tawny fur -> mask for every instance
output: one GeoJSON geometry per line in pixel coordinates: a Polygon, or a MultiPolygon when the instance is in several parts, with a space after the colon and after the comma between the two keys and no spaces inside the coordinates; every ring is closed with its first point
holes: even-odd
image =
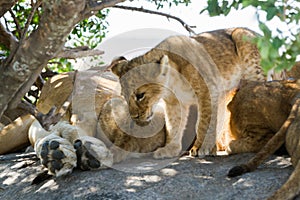
{"type": "MultiPolygon", "coordinates": [[[[119,96],[116,90],[118,83],[105,78],[100,78],[100,81],[93,98],[94,98],[95,112],[97,119],[96,123],[90,124],[91,126],[85,123],[89,119],[80,119],[85,120],[77,124],[72,119],[71,115],[64,117],[85,131],[82,133],[105,141],[109,140],[110,145],[115,145],[128,152],[140,152],[145,153],[153,151],[157,148],[163,146],[165,141],[165,132],[164,128],[152,137],[145,138],[141,137],[134,137],[126,133],[120,129],[120,125],[115,122],[119,119],[125,123],[129,123],[127,115],[126,117],[127,106],[121,96],[119,96]],[[113,106],[117,107],[118,112],[113,117],[113,106]],[[111,102],[114,97],[115,102],[111,102]],[[107,83],[103,82],[107,80],[107,83]],[[87,131],[92,130],[94,131],[87,131]]],[[[46,112],[45,108],[49,108],[53,105],[61,106],[64,100],[58,97],[62,96],[67,93],[70,95],[74,86],[73,85],[73,73],[71,72],[53,77],[51,80],[47,82],[43,89],[38,106],[39,110],[46,112]],[[58,87],[57,87],[57,83],[64,83],[58,87]],[[50,98],[48,94],[54,94],[50,98]],[[69,88],[64,86],[69,85],[69,88]],[[55,79],[57,81],[50,81],[55,79]]],[[[81,100],[76,99],[77,107],[86,107],[90,100],[84,96],[81,100]]],[[[71,105],[70,111],[72,111],[72,115],[76,115],[80,118],[83,113],[75,113],[73,108],[71,105]]],[[[90,86],[90,80],[86,80],[85,88],[90,86]]],[[[120,158],[117,162],[121,161],[120,158]]],[[[162,114],[158,113],[156,114],[160,115],[162,114]]]]}
{"type": "Polygon", "coordinates": [[[300,119],[300,101],[299,97],[300,87],[300,81],[278,81],[266,83],[248,82],[244,82],[230,104],[229,107],[232,113],[231,122],[231,126],[232,134],[236,139],[229,144],[229,152],[234,153],[247,152],[251,151],[258,152],[248,163],[235,167],[230,170],[228,175],[231,177],[255,170],[267,157],[275,152],[281,146],[285,143],[286,148],[291,158],[292,163],[295,168],[293,172],[285,184],[268,199],[272,200],[293,199],[300,194],[300,133],[299,135],[300,127],[299,123],[300,119]]]}
{"type": "MultiPolygon", "coordinates": [[[[251,39],[257,36],[255,33],[245,28],[232,28],[203,33],[192,37],[177,36],[168,38],[147,53],[129,61],[123,59],[113,63],[111,68],[114,73],[119,76],[122,88],[122,92],[129,105],[129,111],[133,119],[139,124],[143,125],[148,123],[151,116],[153,105],[160,99],[164,99],[166,106],[166,117],[167,143],[165,147],[158,149],[155,153],[156,158],[170,157],[177,156],[181,151],[181,140],[187,119],[189,105],[195,104],[198,105],[198,120],[196,126],[197,137],[191,150],[191,155],[204,154],[215,154],[216,148],[217,115],[215,109],[218,105],[218,99],[222,93],[226,94],[236,87],[237,87],[241,79],[263,81],[266,79],[260,67],[260,56],[256,46],[252,43],[251,39]],[[160,84],[152,84],[157,81],[160,84]],[[144,98],[137,98],[142,95],[144,98]]],[[[223,109],[226,110],[226,103],[223,103],[223,109]]]]}
{"type": "Polygon", "coordinates": [[[298,83],[293,81],[289,81],[283,82],[277,81],[262,83],[244,81],[240,83],[240,87],[233,99],[229,104],[228,107],[231,113],[230,124],[231,136],[232,140],[227,147],[227,152],[233,154],[247,152],[258,152],[266,143],[280,128],[289,115],[294,99],[300,90],[300,87],[298,83]]]}
{"type": "MultiPolygon", "coordinates": [[[[60,144],[60,151],[65,154],[65,158],[60,161],[67,167],[60,170],[50,170],[52,174],[56,174],[57,176],[64,175],[71,172],[73,167],[75,167],[74,158],[76,162],[76,153],[73,147],[78,140],[87,145],[85,150],[92,152],[95,158],[100,162],[111,163],[109,162],[117,163],[129,157],[135,153],[149,154],[158,148],[164,146],[165,142],[165,130],[163,113],[158,111],[155,113],[157,118],[160,123],[156,124],[152,123],[152,129],[157,131],[153,134],[146,137],[139,135],[130,135],[129,131],[138,133],[134,127],[129,127],[130,122],[130,118],[127,113],[127,105],[122,98],[117,92],[118,82],[99,76],[98,72],[91,73],[89,72],[78,72],[75,80],[73,71],[55,76],[48,80],[42,90],[39,102],[37,106],[40,111],[46,113],[55,105],[58,111],[71,94],[72,96],[72,103],[63,119],[66,123],[61,124],[61,122],[55,126],[48,132],[42,129],[38,124],[34,124],[29,131],[29,138],[31,143],[35,148],[37,154],[41,159],[43,164],[42,152],[42,148],[46,143],[48,144],[54,141],[60,144]],[[113,156],[113,161],[107,161],[110,157],[110,152],[113,156]]],[[[81,162],[87,162],[89,158],[85,158],[82,154],[81,162]]],[[[87,164],[85,163],[82,169],[88,169],[87,164]]],[[[44,163],[46,167],[51,168],[50,164],[44,163]]],[[[49,155],[47,159],[51,160],[53,156],[49,155]]]]}

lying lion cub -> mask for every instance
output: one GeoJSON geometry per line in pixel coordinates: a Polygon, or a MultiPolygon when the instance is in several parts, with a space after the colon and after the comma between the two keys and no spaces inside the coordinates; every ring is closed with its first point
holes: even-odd
{"type": "Polygon", "coordinates": [[[39,102],[37,107],[40,112],[47,113],[54,105],[59,110],[67,99],[71,96],[72,103],[63,119],[48,131],[42,128],[38,121],[33,122],[28,132],[30,141],[42,163],[48,169],[49,173],[58,176],[64,175],[70,173],[73,168],[77,166],[84,170],[93,169],[98,169],[104,167],[110,167],[114,163],[119,162],[131,155],[138,156],[155,151],[158,148],[164,146],[165,142],[165,131],[163,113],[158,110],[154,113],[156,119],[147,129],[141,129],[131,122],[127,110],[127,105],[117,92],[118,85],[116,81],[113,81],[109,74],[103,73],[100,76],[98,71],[79,72],[76,74],[73,72],[61,74],[51,78],[45,85],[42,90],[39,102]]]}
{"type": "MultiPolygon", "coordinates": [[[[300,80],[297,81],[281,81],[257,84],[259,83],[252,82],[244,83],[233,99],[229,106],[232,113],[231,122],[231,130],[238,135],[243,140],[248,142],[244,148],[249,150],[252,146],[252,150],[257,150],[257,146],[261,145],[261,141],[268,142],[248,163],[232,168],[227,176],[232,177],[255,170],[269,155],[274,153],[279,147],[285,143],[286,148],[291,158],[292,163],[295,168],[293,172],[285,184],[268,199],[273,200],[282,200],[293,199],[300,194],[300,121],[300,80]],[[272,138],[268,141],[263,137],[272,138]],[[277,132],[274,136],[271,135],[277,132]],[[248,135],[247,138],[243,136],[248,135]]],[[[240,147],[239,142],[234,142],[229,146],[234,150],[240,147]]]]}

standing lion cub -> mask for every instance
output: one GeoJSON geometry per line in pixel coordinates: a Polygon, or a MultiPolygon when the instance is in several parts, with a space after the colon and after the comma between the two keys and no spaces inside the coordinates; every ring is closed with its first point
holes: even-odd
{"type": "MultiPolygon", "coordinates": [[[[119,76],[122,89],[122,94],[125,98],[129,106],[129,111],[132,118],[138,125],[145,126],[151,121],[153,112],[157,103],[160,99],[164,100],[165,104],[167,139],[165,146],[154,151],[154,158],[161,158],[178,156],[182,150],[181,141],[187,120],[189,106],[195,104],[198,108],[198,116],[196,126],[196,140],[190,152],[194,156],[198,154],[215,154],[216,150],[216,140],[218,107],[220,99],[225,98],[227,93],[237,86],[241,79],[260,81],[264,81],[266,79],[260,66],[260,56],[256,46],[250,41],[257,35],[253,32],[244,28],[232,28],[213,31],[200,34],[193,37],[179,36],[170,37],[163,41],[154,48],[145,54],[129,61],[125,59],[115,60],[111,66],[112,72],[119,76]]],[[[226,111],[226,101],[219,109],[226,111]]]]}

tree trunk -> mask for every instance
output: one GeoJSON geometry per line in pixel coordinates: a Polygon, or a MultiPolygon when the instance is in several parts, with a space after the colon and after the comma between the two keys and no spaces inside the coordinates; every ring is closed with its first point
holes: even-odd
{"type": "Polygon", "coordinates": [[[54,58],[57,53],[61,50],[65,43],[67,37],[75,24],[77,24],[80,18],[80,13],[85,9],[85,1],[79,0],[74,0],[72,1],[66,0],[60,1],[43,1],[42,5],[44,10],[38,29],[33,32],[29,37],[20,42],[16,48],[12,50],[10,55],[0,67],[0,117],[2,116],[5,110],[15,108],[25,94],[30,88],[44,67],[50,59],[54,58]]]}
{"type": "MultiPolygon", "coordinates": [[[[13,43],[15,45],[10,45],[10,55],[4,62],[0,63],[0,119],[5,111],[16,108],[21,99],[30,88],[35,81],[42,70],[49,60],[55,58],[62,50],[69,34],[75,25],[82,20],[93,15],[98,11],[125,1],[126,0],[107,0],[103,1],[87,0],[62,0],[58,1],[50,0],[42,0],[42,4],[43,12],[37,29],[29,36],[21,36],[20,41],[11,41],[9,44],[13,43]]],[[[0,16],[2,15],[14,5],[16,1],[12,0],[0,0],[0,16]]],[[[0,27],[2,34],[8,34],[3,31],[3,27],[0,27]]],[[[10,38],[10,40],[14,40],[14,38],[10,38]]]]}

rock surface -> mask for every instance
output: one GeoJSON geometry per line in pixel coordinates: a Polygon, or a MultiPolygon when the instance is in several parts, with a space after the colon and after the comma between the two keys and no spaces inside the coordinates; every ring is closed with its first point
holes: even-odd
{"type": "Polygon", "coordinates": [[[262,165],[254,172],[245,174],[240,177],[230,179],[226,177],[228,170],[233,166],[247,161],[254,154],[244,154],[228,156],[223,156],[199,158],[192,158],[185,156],[175,160],[163,161],[144,159],[129,160],[124,163],[116,165],[113,169],[107,169],[95,171],[86,171],[76,170],[71,174],[67,176],[58,178],[51,177],[38,184],[30,184],[36,176],[44,170],[36,158],[33,153],[19,153],[0,156],[0,199],[6,200],[13,199],[85,199],[128,199],[133,200],[144,199],[199,199],[203,200],[220,199],[230,199],[234,200],[247,199],[264,199],[270,195],[284,183],[293,170],[289,157],[273,156],[262,165]]]}

